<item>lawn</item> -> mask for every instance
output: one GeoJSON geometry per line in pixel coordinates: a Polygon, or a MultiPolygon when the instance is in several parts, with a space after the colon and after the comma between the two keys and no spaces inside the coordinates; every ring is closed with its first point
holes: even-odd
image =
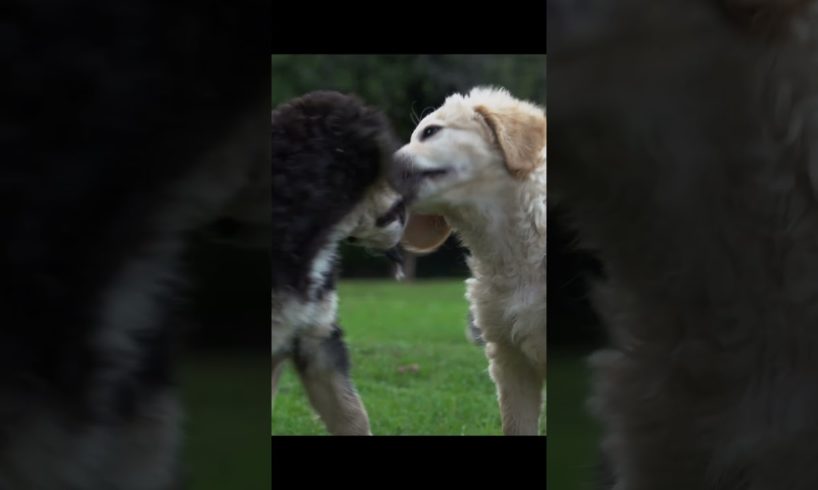
{"type": "MultiPolygon", "coordinates": [[[[391,281],[341,281],[339,315],[351,353],[353,379],[368,411],[373,433],[377,435],[500,435],[500,422],[494,386],[489,377],[483,349],[467,342],[465,333],[467,309],[463,279],[401,283],[391,281]]],[[[326,430],[311,410],[293,368],[289,366],[282,376],[272,416],[272,433],[279,435],[326,435],[326,430]]]]}
{"type": "Polygon", "coordinates": [[[183,456],[185,487],[191,490],[259,489],[271,488],[270,457],[271,449],[266,430],[269,414],[270,360],[268,356],[238,352],[205,353],[187,354],[181,363],[180,376],[185,415],[185,432],[183,456]]]}
{"type": "Polygon", "coordinates": [[[599,488],[596,479],[597,449],[599,430],[596,424],[589,416],[585,404],[588,395],[590,374],[586,362],[588,351],[558,351],[549,351],[549,394],[548,419],[552,422],[549,428],[547,475],[548,488],[556,488],[562,490],[591,490],[599,488]]]}

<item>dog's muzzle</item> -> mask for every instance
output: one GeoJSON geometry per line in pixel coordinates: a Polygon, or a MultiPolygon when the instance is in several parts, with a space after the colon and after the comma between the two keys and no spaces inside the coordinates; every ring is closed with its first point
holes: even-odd
{"type": "Polygon", "coordinates": [[[423,180],[445,176],[451,173],[451,169],[447,168],[425,169],[417,167],[414,163],[411,157],[399,152],[393,156],[393,160],[387,173],[387,179],[390,185],[403,197],[406,204],[410,204],[416,196],[418,187],[423,180]]]}
{"type": "Polygon", "coordinates": [[[404,201],[411,201],[415,195],[422,176],[417,172],[413,170],[414,165],[411,158],[401,153],[396,153],[393,157],[393,159],[387,173],[387,178],[388,182],[400,195],[404,197],[404,201]]]}

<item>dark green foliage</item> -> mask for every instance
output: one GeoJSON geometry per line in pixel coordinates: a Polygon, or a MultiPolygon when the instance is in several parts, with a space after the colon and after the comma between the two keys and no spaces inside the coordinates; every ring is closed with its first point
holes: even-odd
{"type": "Polygon", "coordinates": [[[387,113],[401,139],[407,140],[416,123],[412,115],[420,116],[423,112],[438,107],[449,94],[456,91],[467,91],[474,86],[491,84],[505,87],[517,97],[545,104],[546,55],[273,55],[272,60],[272,101],[274,105],[315,89],[328,89],[356,93],[369,103],[378,106],[387,113]]]}

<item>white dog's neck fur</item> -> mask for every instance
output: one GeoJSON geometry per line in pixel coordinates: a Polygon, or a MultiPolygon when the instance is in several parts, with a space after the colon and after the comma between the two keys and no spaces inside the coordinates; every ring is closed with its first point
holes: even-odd
{"type": "Polygon", "coordinates": [[[546,255],[546,166],[542,165],[528,176],[525,182],[510,189],[508,193],[480,197],[480,201],[470,206],[458,206],[454,209],[447,209],[444,215],[473,254],[468,263],[476,279],[491,277],[495,284],[498,278],[503,280],[497,286],[516,287],[520,284],[543,284],[546,273],[544,263],[546,255]]]}

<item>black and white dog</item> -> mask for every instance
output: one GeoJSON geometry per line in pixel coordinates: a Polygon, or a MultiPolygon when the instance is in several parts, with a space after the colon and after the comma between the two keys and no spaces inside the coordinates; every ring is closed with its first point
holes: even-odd
{"type": "Polygon", "coordinates": [[[180,485],[178,455],[181,444],[180,407],[175,397],[171,341],[177,329],[168,316],[180,275],[177,265],[188,232],[218,217],[235,196],[267,173],[268,75],[256,56],[235,49],[235,44],[266,46],[265,1],[239,7],[213,1],[149,4],[127,0],[112,5],[81,0],[72,4],[13,2],[8,7],[12,18],[1,30],[11,49],[2,51],[7,72],[0,129],[4,155],[0,173],[0,470],[1,490],[167,490],[180,485]]]}
{"type": "Polygon", "coordinates": [[[336,318],[338,300],[335,289],[337,251],[340,241],[347,239],[365,247],[387,250],[396,246],[403,232],[405,216],[401,199],[385,182],[384,170],[398,144],[383,113],[364,105],[357,97],[326,91],[311,93],[280,106],[272,113],[272,215],[273,223],[272,312],[273,398],[284,359],[292,358],[311,403],[332,434],[363,435],[370,433],[368,416],[349,378],[349,359],[336,318]]]}

